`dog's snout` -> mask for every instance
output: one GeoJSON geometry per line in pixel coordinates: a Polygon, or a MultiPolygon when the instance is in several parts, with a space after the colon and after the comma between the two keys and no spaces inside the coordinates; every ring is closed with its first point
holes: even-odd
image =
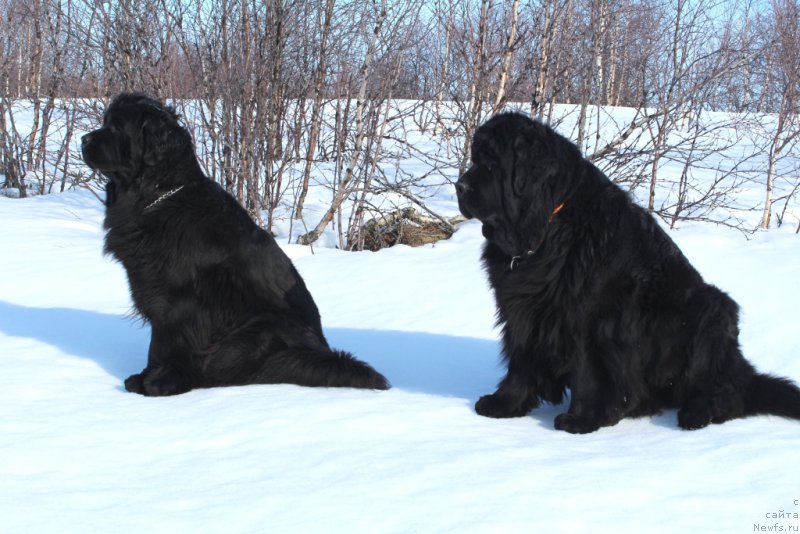
{"type": "Polygon", "coordinates": [[[86,134],[81,137],[81,146],[84,147],[88,145],[91,139],[91,133],[87,134],[86,134]]]}
{"type": "Polygon", "coordinates": [[[460,178],[455,184],[457,198],[459,210],[467,219],[473,218],[472,214],[467,207],[469,201],[468,196],[468,192],[470,191],[470,187],[467,182],[460,178]]]}

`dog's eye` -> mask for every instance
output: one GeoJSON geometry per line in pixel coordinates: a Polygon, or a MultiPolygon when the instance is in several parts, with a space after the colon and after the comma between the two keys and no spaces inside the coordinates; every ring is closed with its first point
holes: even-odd
{"type": "Polygon", "coordinates": [[[490,160],[485,160],[480,162],[477,166],[481,167],[484,171],[488,171],[491,172],[493,168],[493,162],[490,160]]]}
{"type": "Polygon", "coordinates": [[[479,175],[483,177],[483,176],[487,176],[491,175],[493,168],[491,162],[480,162],[482,163],[475,164],[474,167],[479,175]]]}
{"type": "Polygon", "coordinates": [[[105,125],[106,129],[107,129],[113,134],[117,134],[120,130],[120,128],[118,123],[114,121],[108,121],[105,125]]]}

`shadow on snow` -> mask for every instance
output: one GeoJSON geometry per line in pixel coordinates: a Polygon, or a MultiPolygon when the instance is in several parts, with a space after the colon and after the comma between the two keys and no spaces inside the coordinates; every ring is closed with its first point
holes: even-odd
{"type": "MultiPolygon", "coordinates": [[[[332,347],[350,351],[357,357],[369,363],[388,378],[393,387],[435,395],[452,396],[475,400],[478,396],[492,391],[503,374],[499,366],[499,344],[495,341],[425,333],[337,328],[327,328],[325,334],[332,347]]],[[[105,371],[122,380],[145,367],[150,333],[150,326],[143,326],[139,320],[126,315],[107,314],[68,308],[35,308],[0,302],[0,331],[6,335],[34,339],[56,347],[66,353],[96,361],[105,371]]]]}
{"type": "MultiPolygon", "coordinates": [[[[394,388],[434,395],[463,398],[473,403],[482,395],[493,392],[503,373],[499,356],[499,341],[414,332],[328,328],[324,332],[332,347],[347,350],[368,363],[387,377],[394,388]]],[[[122,381],[145,366],[150,330],[137,319],[123,314],[117,315],[67,308],[32,308],[0,301],[0,332],[10,336],[34,339],[53,346],[66,353],[96,361],[105,371],[122,381]]],[[[568,396],[562,405],[554,406],[544,404],[528,415],[543,427],[552,428],[552,419],[569,405],[568,396]]],[[[651,418],[654,425],[676,428],[674,411],[666,410],[664,414],[651,418]]]]}

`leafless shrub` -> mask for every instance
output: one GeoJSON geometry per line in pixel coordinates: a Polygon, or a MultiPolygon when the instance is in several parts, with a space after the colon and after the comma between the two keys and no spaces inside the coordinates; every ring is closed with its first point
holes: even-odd
{"type": "Polygon", "coordinates": [[[797,3],[771,0],[767,10],[745,3],[706,0],[536,0],[529,2],[482,0],[418,0],[353,2],[348,0],[223,0],[219,2],[164,0],[0,0],[0,168],[3,191],[19,196],[101,185],[76,155],[80,134],[95,125],[108,98],[121,91],[142,90],[173,102],[195,136],[199,156],[210,176],[229,190],[268,229],[288,221],[291,238],[310,244],[332,228],[337,246],[358,249],[365,243],[362,230],[370,219],[412,207],[445,222],[427,203],[468,165],[472,131],[490,115],[504,109],[521,109],[547,122],[578,143],[590,159],[672,226],[686,220],[706,220],[747,229],[798,220],[800,142],[797,3]],[[760,200],[742,195],[756,183],[766,191],[760,200]],[[628,107],[621,114],[608,106],[628,107]]]}

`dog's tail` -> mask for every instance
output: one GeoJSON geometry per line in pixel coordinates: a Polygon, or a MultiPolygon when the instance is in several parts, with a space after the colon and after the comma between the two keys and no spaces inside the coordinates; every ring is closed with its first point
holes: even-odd
{"type": "Polygon", "coordinates": [[[755,374],[751,380],[747,388],[745,404],[746,415],[765,415],[769,414],[796,419],[800,419],[800,390],[796,384],[789,379],[765,374],[755,374]]]}
{"type": "Polygon", "coordinates": [[[284,349],[269,356],[265,366],[266,374],[264,381],[268,383],[288,383],[311,387],[346,387],[381,390],[389,389],[390,385],[384,376],[377,372],[368,364],[357,359],[348,352],[324,348],[315,348],[293,347],[284,349]]]}

